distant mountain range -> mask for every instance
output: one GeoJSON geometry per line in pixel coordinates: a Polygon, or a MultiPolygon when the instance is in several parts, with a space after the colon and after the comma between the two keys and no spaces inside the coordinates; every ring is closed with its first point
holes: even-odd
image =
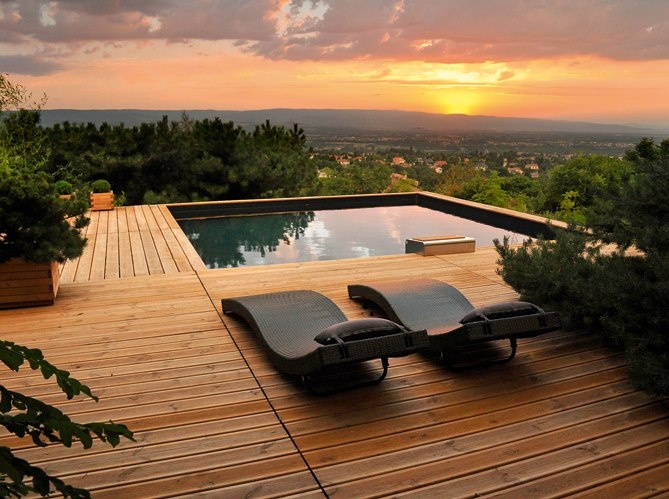
{"type": "MultiPolygon", "coordinates": [[[[292,127],[295,122],[308,133],[328,131],[357,131],[397,133],[403,133],[516,132],[545,132],[644,135],[658,135],[662,130],[622,125],[509,117],[479,116],[456,114],[439,114],[388,110],[284,109],[268,109],[244,111],[209,110],[185,110],[188,117],[197,120],[217,118],[248,128],[270,120],[272,124],[292,127]]],[[[67,121],[71,123],[92,123],[98,126],[105,122],[111,125],[123,123],[127,126],[131,126],[159,121],[165,115],[171,121],[179,121],[184,111],[166,110],[115,109],[111,110],[87,110],[55,109],[42,111],[41,120],[44,127],[67,121]]]]}

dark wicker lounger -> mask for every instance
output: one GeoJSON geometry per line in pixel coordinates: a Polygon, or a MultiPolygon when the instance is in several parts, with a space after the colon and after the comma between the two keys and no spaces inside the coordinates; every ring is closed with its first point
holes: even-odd
{"type": "MultiPolygon", "coordinates": [[[[406,355],[428,347],[427,331],[410,330],[387,319],[368,319],[348,320],[339,307],[327,297],[314,291],[298,290],[222,299],[223,313],[237,315],[247,322],[266,348],[270,360],[278,370],[289,374],[300,375],[310,389],[317,391],[311,376],[332,367],[375,359],[382,360],[383,373],[371,383],[379,383],[386,376],[389,357],[406,355]]],[[[367,381],[354,384],[371,384],[367,381]]],[[[338,387],[323,391],[335,391],[338,387]]],[[[343,389],[354,385],[347,384],[343,389]]]]}
{"type": "Polygon", "coordinates": [[[410,329],[423,329],[428,330],[430,349],[439,351],[450,366],[455,368],[448,356],[449,348],[476,343],[498,340],[509,340],[511,349],[510,355],[498,362],[505,362],[512,359],[516,354],[518,338],[532,337],[560,328],[559,316],[553,312],[546,313],[534,304],[520,301],[505,302],[476,309],[462,293],[451,285],[432,279],[410,279],[412,280],[390,281],[349,285],[348,290],[350,297],[375,304],[389,319],[399,323],[410,329]]]}

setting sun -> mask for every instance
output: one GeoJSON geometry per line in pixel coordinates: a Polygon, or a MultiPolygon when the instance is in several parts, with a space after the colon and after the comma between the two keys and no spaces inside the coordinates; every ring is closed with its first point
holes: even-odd
{"type": "Polygon", "coordinates": [[[478,107],[480,100],[479,94],[477,88],[466,88],[447,89],[440,91],[437,100],[435,112],[446,114],[480,114],[478,107]]]}

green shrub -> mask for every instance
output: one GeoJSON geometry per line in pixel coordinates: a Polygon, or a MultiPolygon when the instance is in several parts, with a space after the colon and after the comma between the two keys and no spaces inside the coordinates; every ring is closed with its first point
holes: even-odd
{"type": "Polygon", "coordinates": [[[71,183],[65,180],[60,180],[56,181],[55,186],[56,192],[60,195],[68,195],[72,193],[73,189],[73,187],[71,183]]]}
{"type": "Polygon", "coordinates": [[[501,266],[499,271],[505,281],[526,299],[562,313],[570,325],[588,324],[625,349],[628,358],[630,379],[636,386],[654,394],[669,395],[669,315],[665,312],[669,298],[669,207],[665,204],[669,191],[669,139],[657,147],[652,140],[645,139],[627,156],[634,166],[632,174],[617,184],[612,184],[595,199],[587,221],[590,231],[586,233],[574,229],[558,232],[554,241],[527,242],[520,247],[511,248],[506,239],[503,243],[495,242],[501,266]],[[605,248],[602,243],[612,243],[612,247],[605,248]]]}
{"type": "Polygon", "coordinates": [[[115,193],[114,196],[114,206],[124,206],[127,202],[127,198],[124,191],[120,193],[115,193]]]}
{"type": "Polygon", "coordinates": [[[111,185],[107,180],[103,179],[99,179],[95,181],[91,184],[91,188],[94,193],[103,193],[111,191],[111,185]]]}
{"type": "Polygon", "coordinates": [[[60,200],[51,176],[43,172],[21,168],[11,169],[0,177],[0,263],[4,262],[14,257],[20,257],[28,261],[43,263],[54,261],[62,262],[81,255],[87,241],[79,231],[88,224],[89,220],[85,215],[87,205],[76,197],[72,200],[60,200]]]}

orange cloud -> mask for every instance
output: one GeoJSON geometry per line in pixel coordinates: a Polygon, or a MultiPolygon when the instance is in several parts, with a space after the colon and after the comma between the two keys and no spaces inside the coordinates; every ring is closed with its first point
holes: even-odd
{"type": "Polygon", "coordinates": [[[30,89],[50,95],[49,107],[185,109],[201,108],[246,109],[282,107],[394,109],[514,116],[667,123],[669,108],[669,3],[660,1],[639,2],[635,0],[573,2],[567,10],[559,4],[521,0],[442,1],[432,0],[341,0],[335,1],[271,0],[202,0],[193,2],[100,0],[95,2],[49,2],[0,2],[0,68],[30,89]]]}

